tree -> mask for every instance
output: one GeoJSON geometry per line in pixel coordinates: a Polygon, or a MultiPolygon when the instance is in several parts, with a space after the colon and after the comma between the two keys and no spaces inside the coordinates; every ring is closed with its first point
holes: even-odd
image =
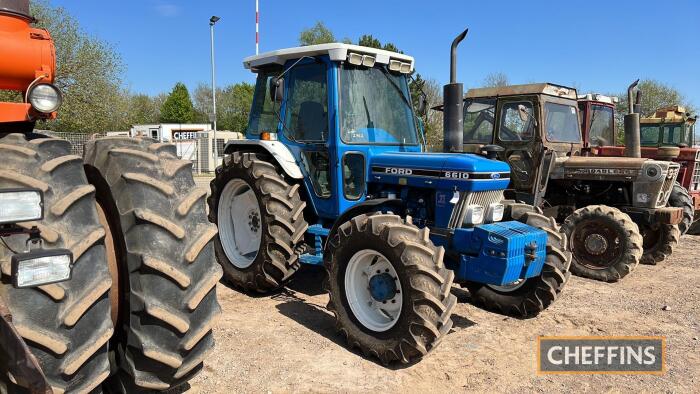
{"type": "Polygon", "coordinates": [[[186,86],[182,82],[177,82],[173,89],[161,107],[160,121],[164,123],[189,123],[195,121],[195,111],[186,86]]]}
{"type": "MultiPolygon", "coordinates": [[[[227,130],[239,132],[245,132],[252,103],[254,88],[252,84],[243,82],[217,89],[217,128],[221,130],[227,130]]],[[[204,83],[200,83],[194,92],[194,106],[199,118],[208,123],[208,114],[211,113],[212,102],[211,88],[204,83]]]]}
{"type": "Polygon", "coordinates": [[[45,1],[31,1],[31,14],[38,19],[37,27],[46,28],[50,33],[55,43],[57,67],[55,84],[63,93],[63,106],[58,110],[58,119],[44,122],[37,127],[59,131],[90,132],[123,129],[127,123],[123,117],[125,108],[124,92],[121,86],[121,78],[124,68],[120,57],[111,45],[95,37],[90,36],[81,29],[79,23],[63,7],[53,7],[45,1]]]}
{"type": "Polygon", "coordinates": [[[313,45],[327,43],[335,42],[336,40],[334,35],[331,30],[327,28],[323,22],[319,21],[312,27],[302,30],[299,37],[299,44],[303,46],[313,45]]]}
{"type": "Polygon", "coordinates": [[[400,53],[404,53],[399,50],[397,46],[392,43],[387,43],[383,45],[380,40],[374,37],[370,34],[365,34],[360,37],[357,45],[385,50],[400,53]]]}
{"type": "MultiPolygon", "coordinates": [[[[646,79],[640,81],[637,87],[641,92],[641,117],[647,117],[652,116],[657,109],[664,107],[675,105],[681,105],[691,112],[695,112],[694,107],[680,91],[660,81],[652,79],[646,79]]],[[[620,99],[616,109],[619,114],[626,114],[628,111],[627,91],[616,94],[620,99]]]]}
{"type": "Polygon", "coordinates": [[[442,129],[443,113],[440,111],[434,111],[429,108],[442,103],[442,95],[440,86],[436,80],[422,78],[421,74],[417,73],[415,77],[409,84],[409,88],[413,102],[414,108],[417,108],[419,96],[424,94],[426,99],[426,113],[421,118],[423,125],[425,140],[428,149],[432,151],[437,151],[442,149],[442,144],[443,138],[442,129]]]}
{"type": "Polygon", "coordinates": [[[157,106],[155,99],[143,94],[128,95],[128,120],[129,126],[140,124],[150,124],[159,122],[160,114],[160,105],[157,106]]]}
{"type": "Polygon", "coordinates": [[[495,72],[487,75],[484,79],[482,83],[482,87],[501,87],[510,85],[509,80],[506,74],[502,72],[495,72]]]}

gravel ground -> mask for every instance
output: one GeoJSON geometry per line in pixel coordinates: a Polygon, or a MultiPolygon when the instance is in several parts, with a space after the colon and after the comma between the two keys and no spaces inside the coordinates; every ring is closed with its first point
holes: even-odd
{"type": "Polygon", "coordinates": [[[334,329],[333,317],[324,309],[328,298],[321,289],[323,271],[309,268],[299,272],[286,289],[275,294],[260,296],[245,295],[220,283],[218,292],[224,313],[214,330],[217,343],[202,372],[180,391],[203,392],[363,392],[371,391],[400,392],[549,392],[585,391],[596,392],[700,392],[700,273],[699,269],[700,237],[685,236],[671,259],[656,266],[641,266],[621,283],[609,284],[573,277],[560,300],[536,319],[522,320],[487,312],[471,304],[468,292],[456,287],[452,291],[461,300],[453,315],[454,329],[434,352],[417,364],[389,368],[346,348],[343,338],[334,329]],[[555,375],[537,376],[536,371],[536,338],[540,335],[662,335],[667,337],[667,371],[663,376],[641,375],[555,375]]]}

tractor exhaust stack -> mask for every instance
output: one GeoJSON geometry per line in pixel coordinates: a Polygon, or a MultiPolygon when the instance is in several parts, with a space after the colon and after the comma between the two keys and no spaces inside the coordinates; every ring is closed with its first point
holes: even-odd
{"type": "Polygon", "coordinates": [[[454,39],[451,45],[450,66],[450,83],[443,86],[444,107],[443,112],[444,146],[443,150],[446,152],[463,152],[463,84],[457,82],[457,48],[459,44],[467,35],[468,28],[454,39]]]}
{"type": "Polygon", "coordinates": [[[628,111],[629,113],[624,116],[624,127],[625,152],[627,157],[641,158],[640,133],[640,115],[639,111],[641,110],[641,92],[637,89],[636,100],[636,104],[634,92],[639,81],[637,78],[628,88],[628,111]]]}

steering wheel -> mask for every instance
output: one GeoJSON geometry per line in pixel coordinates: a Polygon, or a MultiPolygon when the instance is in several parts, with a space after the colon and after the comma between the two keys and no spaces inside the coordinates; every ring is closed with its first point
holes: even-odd
{"type": "Polygon", "coordinates": [[[505,149],[501,146],[492,144],[488,144],[481,147],[480,149],[485,155],[488,159],[496,159],[499,152],[503,152],[505,149]]]}

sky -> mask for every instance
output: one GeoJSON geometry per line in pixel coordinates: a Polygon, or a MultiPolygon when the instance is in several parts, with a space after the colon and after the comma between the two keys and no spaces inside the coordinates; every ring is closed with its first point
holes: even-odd
{"type": "MultiPolygon", "coordinates": [[[[677,88],[696,106],[700,106],[700,0],[675,1],[621,0],[583,2],[546,0],[434,1],[355,0],[351,1],[260,0],[260,52],[297,46],[300,31],[322,21],[332,30],[339,41],[346,37],[356,41],[363,34],[371,34],[383,42],[392,42],[405,53],[414,57],[417,71],[423,76],[445,84],[449,77],[449,49],[452,39],[464,29],[469,27],[469,35],[459,48],[458,79],[468,87],[479,86],[489,73],[504,72],[512,83],[550,82],[577,87],[583,92],[623,92],[635,78],[653,78],[677,88]]],[[[125,85],[134,92],[152,95],[169,91],[178,80],[192,89],[200,82],[210,84],[209,19],[213,14],[221,17],[215,28],[217,86],[244,81],[253,82],[254,75],[242,67],[242,59],[255,53],[255,0],[123,0],[117,1],[51,0],[51,4],[64,7],[77,19],[85,31],[112,44],[120,54],[126,66],[125,85]]]]}

